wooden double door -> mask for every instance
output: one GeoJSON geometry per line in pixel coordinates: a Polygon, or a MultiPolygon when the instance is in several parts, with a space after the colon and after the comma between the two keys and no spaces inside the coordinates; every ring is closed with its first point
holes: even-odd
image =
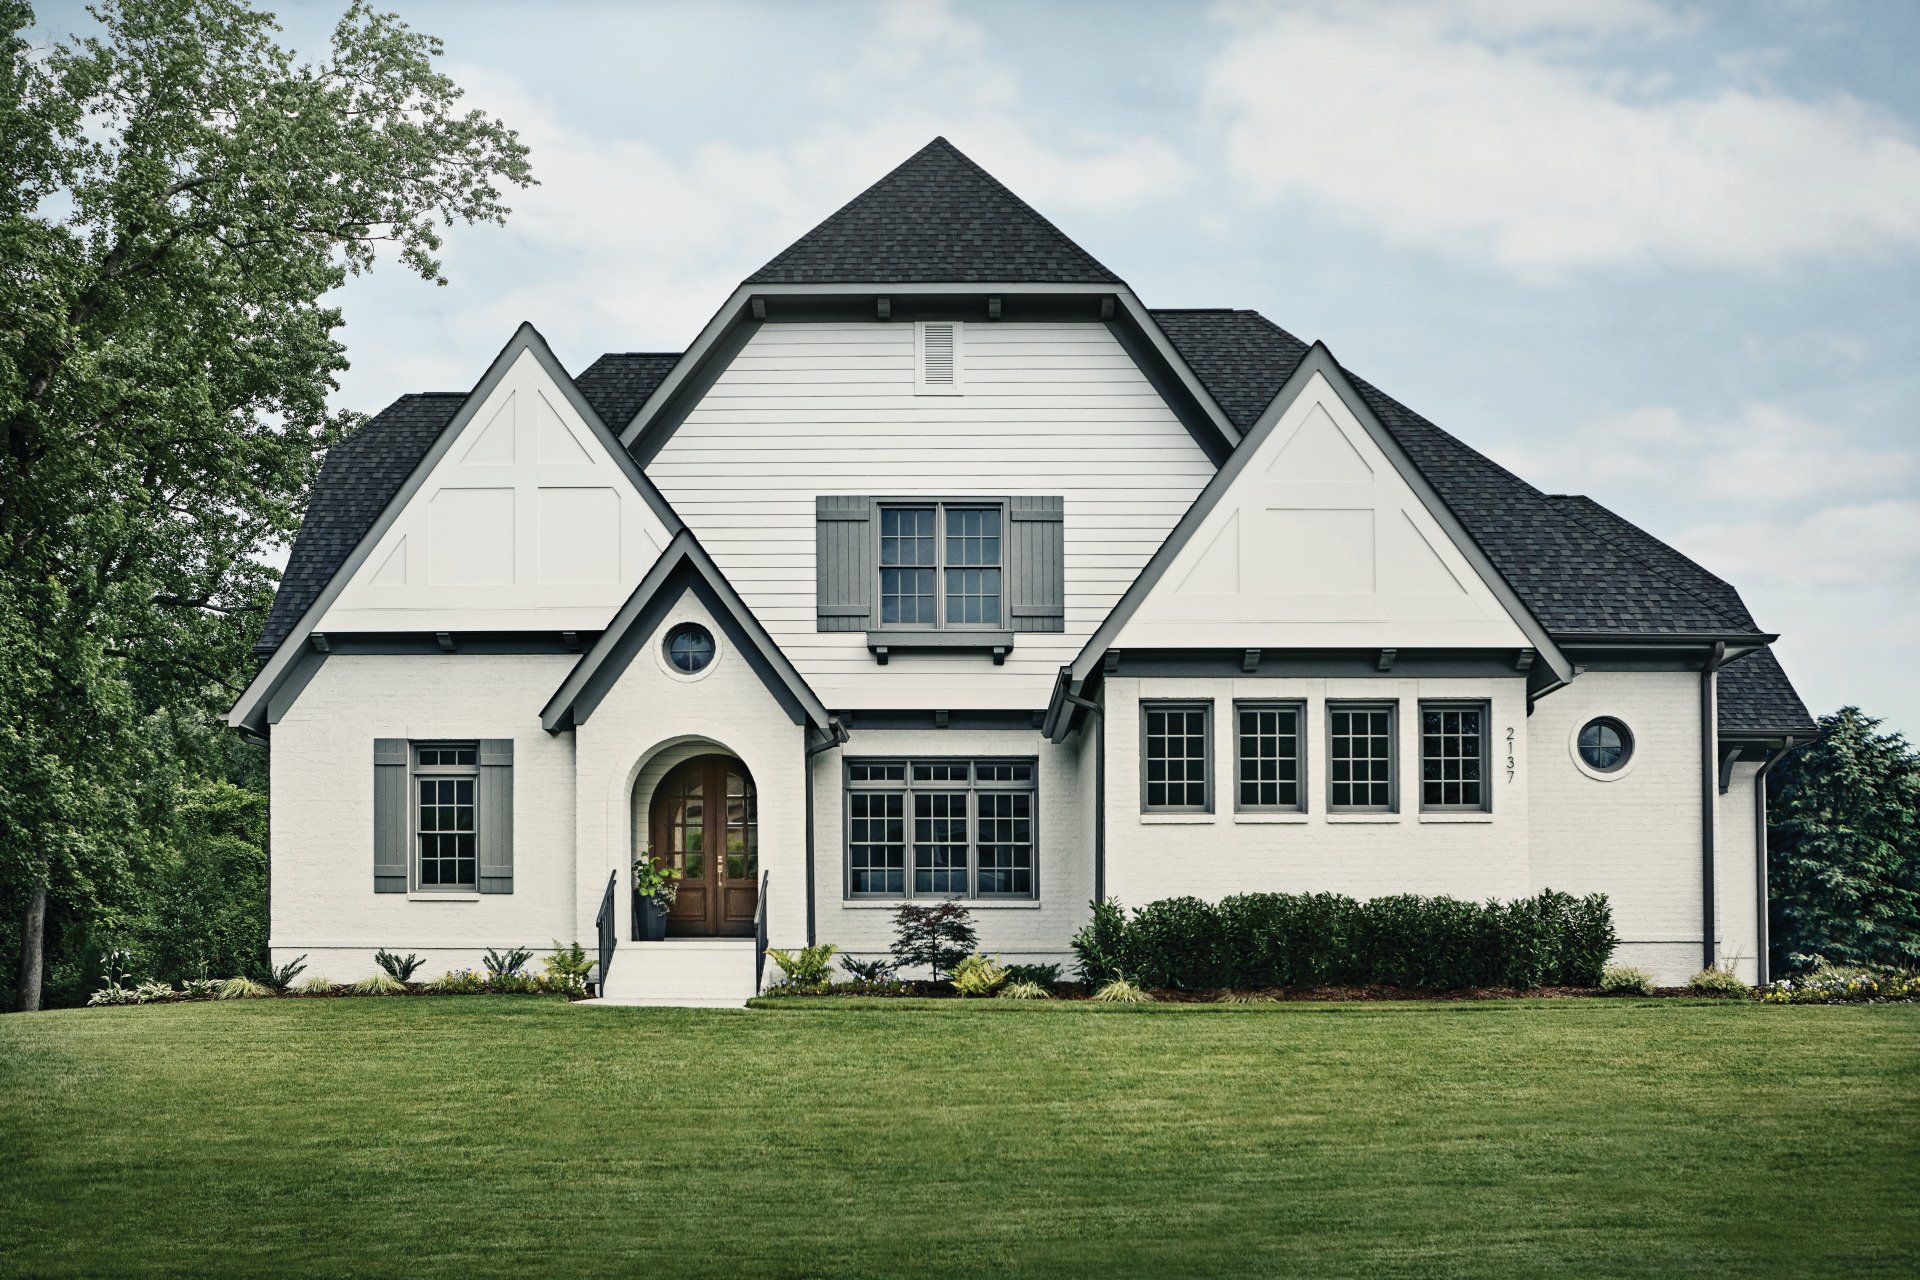
{"type": "Polygon", "coordinates": [[[668,936],[751,936],[754,932],[759,890],[757,799],[752,778],[738,758],[707,754],[677,765],[655,789],[649,814],[650,851],[655,862],[681,870],[678,893],[666,919],[668,936]]]}

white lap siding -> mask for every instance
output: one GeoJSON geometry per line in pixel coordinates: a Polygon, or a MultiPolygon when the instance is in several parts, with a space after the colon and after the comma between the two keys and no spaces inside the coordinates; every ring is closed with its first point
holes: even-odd
{"type": "Polygon", "coordinates": [[[915,327],[912,323],[770,323],[759,329],[646,470],[829,707],[1042,708],[1059,665],[1072,659],[1214,472],[1204,454],[1103,324],[967,323],[963,336],[964,394],[914,395],[915,327]],[[816,494],[967,496],[1044,495],[1065,497],[1065,631],[1021,634],[1002,668],[977,655],[903,654],[878,667],[859,632],[820,633],[816,628],[814,519],[816,494]]]}
{"type": "Polygon", "coordinates": [[[540,726],[537,712],[574,662],[572,655],[456,655],[331,655],[272,730],[270,947],[276,964],[305,954],[308,974],[345,982],[371,975],[378,948],[422,956],[421,980],[434,978],[451,969],[478,966],[485,949],[526,946],[545,953],[554,940],[576,937],[572,737],[550,737],[540,726]],[[509,894],[441,896],[373,892],[374,741],[378,738],[458,740],[505,738],[514,740],[514,888],[509,894]]]}

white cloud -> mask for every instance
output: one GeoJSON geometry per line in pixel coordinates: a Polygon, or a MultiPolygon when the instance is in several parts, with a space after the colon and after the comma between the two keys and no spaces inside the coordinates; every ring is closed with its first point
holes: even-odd
{"type": "Polygon", "coordinates": [[[1545,278],[1596,264],[1644,261],[1717,265],[1766,265],[1809,254],[1873,252],[1920,242],[1920,148],[1892,116],[1842,95],[1814,102],[1749,88],[1670,85],[1592,60],[1609,37],[1661,35],[1680,21],[1661,5],[1622,2],[1591,7],[1482,2],[1445,5],[1368,4],[1224,9],[1233,34],[1208,76],[1206,108],[1224,138],[1231,174],[1244,192],[1257,201],[1301,200],[1336,209],[1400,243],[1492,259],[1522,276],[1545,278]]]}

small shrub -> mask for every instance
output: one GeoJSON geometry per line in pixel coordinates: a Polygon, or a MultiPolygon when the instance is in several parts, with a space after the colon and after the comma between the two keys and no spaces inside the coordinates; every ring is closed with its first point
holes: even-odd
{"type": "Polygon", "coordinates": [[[596,961],[577,941],[564,946],[555,940],[553,950],[543,961],[543,975],[548,989],[564,994],[573,995],[584,994],[588,977],[596,961]]]}
{"type": "Polygon", "coordinates": [[[999,999],[1028,1000],[1043,1000],[1053,998],[1049,986],[1030,980],[1007,981],[997,994],[999,999]]]}
{"type": "Polygon", "coordinates": [[[1124,977],[1115,977],[1105,983],[1094,992],[1090,999],[1097,1002],[1133,1004],[1154,1002],[1154,997],[1124,977]]]}
{"type": "Polygon", "coordinates": [[[200,978],[184,980],[181,985],[181,998],[189,1000],[207,1000],[217,998],[222,984],[220,980],[200,978]]]}
{"type": "Polygon", "coordinates": [[[1691,976],[1686,983],[1686,988],[1691,994],[1741,996],[1749,991],[1748,985],[1730,970],[1716,966],[1700,970],[1691,976]]]}
{"type": "Polygon", "coordinates": [[[218,992],[218,998],[222,1000],[259,998],[274,995],[273,989],[248,977],[242,976],[234,976],[221,983],[218,992]]]}
{"type": "Polygon", "coordinates": [[[297,990],[300,994],[312,996],[322,996],[331,994],[334,990],[335,986],[330,979],[320,975],[310,975],[298,983],[297,990]]]}
{"type": "Polygon", "coordinates": [[[125,987],[112,983],[94,992],[89,998],[88,1003],[89,1007],[104,1007],[144,1003],[134,988],[125,987]]]}
{"type": "Polygon", "coordinates": [[[769,948],[766,953],[782,970],[784,977],[780,986],[792,992],[818,992],[826,989],[832,977],[831,959],[839,951],[835,944],[822,943],[791,951],[769,948]]]}
{"type": "MultiPolygon", "coordinates": [[[[402,994],[406,991],[406,983],[389,972],[382,971],[369,976],[353,984],[350,989],[354,994],[364,996],[384,996],[402,994]]],[[[407,971],[412,972],[418,967],[417,963],[407,971]]]]}
{"type": "Polygon", "coordinates": [[[1791,1004],[1813,1004],[1920,1001],[1920,974],[1852,967],[1830,966],[1822,963],[1810,974],[1798,979],[1781,980],[1759,990],[1759,998],[1766,1003],[1791,1004]]]}
{"type": "Polygon", "coordinates": [[[416,955],[410,954],[403,958],[387,951],[383,948],[376,953],[376,962],[385,973],[399,983],[403,984],[410,981],[423,963],[422,959],[416,955]]]}
{"type": "Polygon", "coordinates": [[[138,1003],[170,1002],[179,998],[180,993],[175,991],[169,984],[155,981],[143,981],[136,986],[135,991],[138,1003]]]}
{"type": "Polygon", "coordinates": [[[1005,966],[1009,983],[1018,982],[1032,983],[1051,990],[1061,979],[1062,967],[1059,963],[1043,963],[1039,964],[1009,964],[1005,966]]]}
{"type": "Polygon", "coordinates": [[[948,901],[929,906],[903,904],[895,913],[896,937],[890,952],[901,968],[924,966],[930,970],[933,980],[937,981],[975,949],[977,934],[970,912],[958,902],[948,901]]]}
{"type": "Polygon", "coordinates": [[[884,984],[898,982],[894,964],[886,958],[863,960],[843,955],[840,959],[840,966],[853,982],[866,985],[884,984]]]}
{"type": "Polygon", "coordinates": [[[982,954],[974,953],[959,962],[954,971],[951,981],[956,992],[963,997],[974,998],[992,996],[1008,979],[1007,969],[982,954]]]}
{"type": "Polygon", "coordinates": [[[1617,964],[1608,964],[1602,969],[1599,986],[1605,993],[1617,995],[1652,995],[1654,990],[1654,979],[1646,970],[1636,967],[1617,964]]]}
{"type": "Polygon", "coordinates": [[[1077,957],[1081,979],[1089,983],[1098,984],[1118,975],[1126,963],[1127,927],[1124,912],[1115,899],[1092,901],[1090,922],[1075,934],[1070,944],[1077,957]]]}
{"type": "Polygon", "coordinates": [[[514,947],[503,953],[491,948],[486,951],[483,957],[483,963],[489,975],[497,980],[518,975],[533,955],[532,949],[523,947],[514,947]]]}
{"type": "Polygon", "coordinates": [[[292,986],[294,981],[306,968],[306,954],[302,955],[284,965],[270,968],[266,984],[278,992],[285,992],[292,986]]]}
{"type": "Polygon", "coordinates": [[[450,971],[428,984],[428,989],[438,994],[478,994],[488,990],[488,979],[469,967],[450,971]]]}

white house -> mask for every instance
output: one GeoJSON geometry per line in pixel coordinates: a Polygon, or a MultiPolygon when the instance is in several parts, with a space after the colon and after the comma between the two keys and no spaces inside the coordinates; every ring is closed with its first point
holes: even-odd
{"type": "Polygon", "coordinates": [[[1548,889],[1609,894],[1626,959],[1673,983],[1710,961],[1765,970],[1764,770],[1815,728],[1733,587],[1587,498],[1541,493],[1255,312],[1157,309],[944,140],[936,140],[746,279],[683,353],[608,354],[574,377],[524,325],[469,392],[404,396],[330,453],[259,646],[263,664],[230,722],[272,742],[271,951],[341,981],[371,972],[376,948],[422,953],[429,973],[476,964],[484,948],[578,940],[610,950],[605,987],[612,998],[739,1002],[755,984],[757,939],[884,953],[900,901],[958,898],[974,910],[984,949],[1007,958],[1062,960],[1092,901],[1290,889],[1512,897],[1548,889]],[[635,942],[630,864],[642,852],[685,872],[665,942],[635,942]]]}

